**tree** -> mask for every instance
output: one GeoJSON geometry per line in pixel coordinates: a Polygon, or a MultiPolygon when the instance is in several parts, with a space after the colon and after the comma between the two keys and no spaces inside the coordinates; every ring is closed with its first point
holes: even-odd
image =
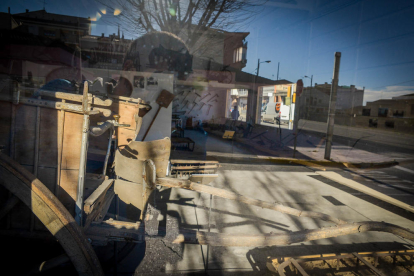
{"type": "Polygon", "coordinates": [[[260,10],[265,1],[243,0],[188,0],[184,1],[176,0],[117,0],[108,2],[105,0],[99,0],[109,9],[113,11],[118,10],[122,11],[117,18],[121,21],[114,24],[122,24],[127,31],[134,36],[143,34],[154,31],[164,31],[172,33],[182,38],[191,51],[194,52],[194,47],[199,40],[211,29],[222,31],[233,31],[238,29],[244,25],[249,23],[260,10]]]}

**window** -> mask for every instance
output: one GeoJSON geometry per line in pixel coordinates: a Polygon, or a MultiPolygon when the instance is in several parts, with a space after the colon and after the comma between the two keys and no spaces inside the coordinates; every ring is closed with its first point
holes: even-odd
{"type": "Polygon", "coordinates": [[[245,51],[243,47],[238,47],[240,48],[236,48],[234,51],[233,61],[234,63],[238,62],[242,62],[245,58],[245,51]]]}
{"type": "Polygon", "coordinates": [[[388,113],[388,108],[378,108],[378,117],[387,117],[388,113]]]}
{"type": "Polygon", "coordinates": [[[362,112],[362,116],[370,116],[371,109],[363,109],[362,112]]]}
{"type": "Polygon", "coordinates": [[[404,117],[404,111],[400,111],[399,113],[399,111],[395,111],[394,113],[393,111],[393,117],[404,117]]]}
{"type": "Polygon", "coordinates": [[[55,32],[54,31],[46,30],[45,29],[44,34],[45,36],[54,37],[55,37],[55,32]]]}

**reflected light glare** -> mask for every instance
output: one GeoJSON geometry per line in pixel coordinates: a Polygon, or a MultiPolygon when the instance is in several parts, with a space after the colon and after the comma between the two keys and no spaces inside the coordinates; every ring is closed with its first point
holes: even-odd
{"type": "Polygon", "coordinates": [[[106,9],[102,9],[101,12],[102,14],[106,14],[106,9]]]}
{"type": "Polygon", "coordinates": [[[121,12],[121,10],[119,9],[115,9],[114,12],[115,17],[116,16],[120,14],[121,12]]]}

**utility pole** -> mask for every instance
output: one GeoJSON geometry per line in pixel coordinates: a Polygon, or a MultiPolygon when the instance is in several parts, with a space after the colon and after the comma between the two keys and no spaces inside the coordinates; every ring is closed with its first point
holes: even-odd
{"type": "Polygon", "coordinates": [[[277,75],[277,80],[279,80],[279,70],[280,62],[278,62],[278,66],[277,75]]]}
{"type": "Polygon", "coordinates": [[[299,79],[296,84],[295,100],[294,109],[294,121],[293,125],[294,143],[293,158],[295,158],[296,153],[297,139],[298,133],[299,135],[298,125],[300,113],[300,97],[303,91],[303,83],[302,79],[299,79]]]}
{"type": "MultiPolygon", "coordinates": [[[[313,75],[311,75],[310,80],[311,81],[309,93],[309,104],[306,108],[307,112],[306,119],[310,120],[310,107],[311,107],[313,103],[312,102],[312,93],[313,79],[313,75]]],[[[305,75],[304,78],[309,78],[309,77],[305,75]]],[[[306,106],[306,103],[305,104],[306,106]]]]}
{"type": "Polygon", "coordinates": [[[332,141],[333,132],[334,128],[334,122],[336,106],[338,81],[341,56],[341,52],[335,52],[335,56],[333,76],[330,94],[330,100],[328,117],[327,132],[326,139],[325,154],[324,158],[327,160],[330,160],[332,141]]]}

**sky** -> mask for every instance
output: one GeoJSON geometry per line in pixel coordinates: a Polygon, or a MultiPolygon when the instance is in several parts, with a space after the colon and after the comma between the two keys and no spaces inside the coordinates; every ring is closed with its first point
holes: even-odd
{"type": "MultiPolygon", "coordinates": [[[[264,63],[260,65],[260,75],[272,79],[276,79],[278,63],[280,61],[279,79],[285,79],[295,82],[300,78],[313,75],[313,84],[331,82],[333,74],[334,53],[338,51],[342,53],[340,68],[339,85],[349,85],[353,84],[360,88],[366,88],[364,102],[378,99],[378,97],[387,98],[410,93],[414,93],[414,19],[412,15],[414,11],[414,1],[355,0],[331,1],[296,0],[298,1],[271,1],[266,4],[266,12],[258,16],[252,25],[245,27],[251,34],[247,37],[248,45],[248,61],[245,71],[254,73],[257,66],[257,60],[272,60],[270,64],[264,63]]],[[[306,86],[310,86],[310,78],[303,78],[306,86]]]]}
{"type": "MultiPolygon", "coordinates": [[[[260,68],[260,76],[276,80],[278,64],[280,62],[279,78],[294,82],[303,77],[305,86],[310,86],[310,79],[303,76],[313,76],[313,84],[331,82],[333,73],[334,53],[337,51],[342,53],[340,68],[339,85],[355,85],[366,90],[364,102],[406,94],[414,92],[414,17],[414,1],[409,0],[270,0],[262,7],[260,12],[249,23],[239,27],[238,31],[250,32],[248,37],[247,64],[243,70],[252,74],[256,72],[258,58],[262,61],[271,60],[271,63],[261,63],[260,68]]],[[[45,8],[49,12],[97,19],[92,26],[92,34],[98,35],[102,33],[109,34],[117,32],[117,27],[107,24],[115,15],[109,13],[102,4],[92,0],[51,1],[3,0],[0,4],[0,11],[7,12],[7,7],[11,7],[12,14],[29,10],[39,10],[45,8]]]]}

